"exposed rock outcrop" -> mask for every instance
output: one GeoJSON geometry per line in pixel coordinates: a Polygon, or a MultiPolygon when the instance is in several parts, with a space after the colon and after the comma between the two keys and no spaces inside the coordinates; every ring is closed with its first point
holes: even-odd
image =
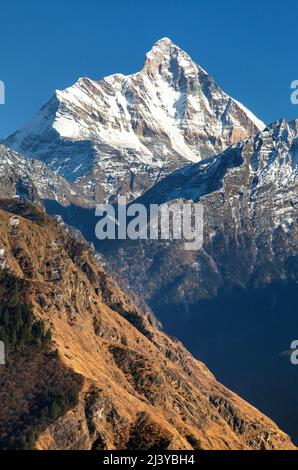
{"type": "MultiPolygon", "coordinates": [[[[0,247],[6,262],[6,271],[28,283],[28,301],[32,302],[34,318],[45,322],[45,328],[51,332],[51,345],[62,365],[83,380],[79,390],[79,401],[72,409],[49,424],[35,423],[38,434],[36,444],[37,449],[189,449],[193,448],[216,449],[293,449],[290,439],[268,418],[217,382],[206,366],[192,357],[179,342],[169,338],[155,326],[149,314],[142,314],[113,282],[97,262],[88,246],[75,240],[56,222],[34,209],[32,217],[28,206],[20,206],[17,214],[0,210],[0,247]],[[106,303],[106,299],[113,299],[113,303],[118,306],[118,313],[106,303]],[[17,253],[26,253],[26,268],[17,253]],[[12,231],[10,224],[12,217],[19,222],[12,231]]],[[[2,406],[8,399],[2,387],[2,406]]],[[[27,384],[20,383],[21,390],[27,384]]],[[[8,205],[3,202],[2,209],[8,205]]]]}
{"type": "Polygon", "coordinates": [[[190,56],[165,37],[155,44],[147,55],[142,71],[128,76],[116,74],[99,81],[81,78],[72,86],[56,93],[29,124],[4,141],[8,146],[29,157],[43,161],[53,170],[68,180],[75,181],[79,191],[78,196],[93,202],[114,201],[119,193],[126,194],[130,200],[137,197],[163,177],[176,169],[220,152],[230,145],[262,129],[266,126],[242,105],[221,90],[210,75],[192,60],[190,56]]]}

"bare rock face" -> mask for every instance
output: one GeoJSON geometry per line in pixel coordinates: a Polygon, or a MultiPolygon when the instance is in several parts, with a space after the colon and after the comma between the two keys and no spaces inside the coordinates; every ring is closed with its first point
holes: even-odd
{"type": "Polygon", "coordinates": [[[0,177],[1,199],[11,199],[13,198],[26,200],[32,203],[42,205],[44,200],[54,200],[62,206],[73,204],[77,204],[81,206],[88,206],[89,202],[76,196],[76,188],[71,182],[67,182],[65,179],[49,169],[43,162],[25,157],[1,144],[0,147],[0,177]]]}
{"type": "Polygon", "coordinates": [[[8,146],[29,157],[46,162],[51,169],[67,179],[76,182],[80,191],[79,196],[94,202],[113,201],[119,192],[133,199],[141,194],[161,178],[190,162],[195,162],[222,151],[228,146],[264,128],[264,124],[243,106],[222,91],[210,76],[183,51],[165,37],[156,43],[146,57],[143,69],[139,72],[128,76],[116,74],[99,81],[82,78],[72,86],[63,91],[58,91],[29,124],[4,141],[8,146]]]}
{"type": "MultiPolygon", "coordinates": [[[[35,208],[30,213],[29,206],[20,204],[16,213],[0,210],[0,248],[7,265],[1,273],[0,293],[3,298],[9,298],[8,283],[4,292],[1,285],[9,275],[21,280],[27,292],[27,302],[31,302],[35,321],[43,320],[45,325],[51,332],[51,350],[38,352],[44,359],[44,353],[60,363],[60,370],[67,371],[71,383],[77,384],[78,402],[74,403],[72,391],[67,402],[63,384],[67,372],[60,374],[52,386],[60,387],[58,395],[46,395],[45,404],[51,402],[51,409],[42,414],[33,398],[40,395],[40,382],[28,378],[28,365],[24,356],[19,372],[19,393],[28,386],[31,392],[27,398],[34,401],[34,413],[27,414],[28,423],[37,449],[227,449],[294,449],[290,439],[269,419],[218,382],[204,364],[194,359],[183,346],[160,331],[149,314],[143,314],[114,283],[97,262],[87,245],[74,239],[58,224],[35,208]],[[61,414],[65,404],[72,407],[61,414]]],[[[13,430],[13,418],[15,411],[6,390],[6,381],[15,382],[6,374],[1,374],[1,413],[9,413],[10,424],[13,430]]],[[[1,420],[0,439],[6,439],[5,420],[1,420]]],[[[36,364],[34,345],[29,363],[36,364]]],[[[40,369],[44,381],[52,378],[40,369]]],[[[7,202],[2,202],[2,209],[8,209],[7,202]]],[[[15,368],[11,368],[11,375],[15,374],[15,368]]]]}
{"type": "MultiPolygon", "coordinates": [[[[117,279],[145,299],[169,332],[180,338],[196,357],[201,357],[229,386],[272,417],[298,442],[298,425],[296,393],[297,367],[291,366],[289,349],[298,329],[298,321],[295,309],[297,303],[298,257],[298,121],[289,122],[282,120],[271,125],[262,132],[231,147],[221,154],[175,172],[157,184],[137,201],[146,205],[152,203],[165,204],[175,201],[200,201],[204,208],[204,244],[200,251],[185,251],[184,241],[128,240],[107,244],[105,253],[111,270],[117,274],[117,279]]],[[[216,403],[225,414],[229,411],[216,399],[216,403]]]]}
{"type": "Polygon", "coordinates": [[[290,123],[282,120],[273,124],[260,133],[229,148],[223,153],[177,171],[160,182],[136,201],[145,204],[165,204],[178,200],[201,202],[204,207],[204,244],[201,251],[185,251],[184,241],[160,241],[142,240],[142,244],[128,240],[111,245],[114,257],[116,247],[124,262],[119,264],[119,256],[114,267],[122,276],[126,275],[131,285],[151,302],[164,303],[166,299],[175,299],[182,303],[186,300],[190,304],[200,299],[216,296],[222,289],[228,291],[234,286],[260,285],[284,279],[296,281],[297,277],[297,207],[298,203],[297,188],[298,164],[297,155],[298,125],[296,120],[290,123]]]}

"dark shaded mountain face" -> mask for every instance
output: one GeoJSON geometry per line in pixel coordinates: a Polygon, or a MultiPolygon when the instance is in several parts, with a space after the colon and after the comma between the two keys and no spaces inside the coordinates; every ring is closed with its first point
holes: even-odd
{"type": "Polygon", "coordinates": [[[183,242],[129,241],[98,245],[104,251],[111,269],[117,273],[119,281],[125,282],[148,302],[169,332],[181,338],[192,353],[204,359],[222,379],[252,402],[275,418],[298,441],[298,429],[296,389],[298,369],[291,365],[287,352],[297,335],[298,321],[295,309],[297,302],[298,259],[297,206],[298,121],[290,123],[280,121],[267,128],[261,133],[229,148],[222,154],[176,172],[159,183],[137,201],[145,204],[170,202],[177,199],[200,201],[204,207],[204,245],[201,251],[185,251],[183,242]]]}
{"type": "Polygon", "coordinates": [[[62,226],[38,209],[26,203],[0,200],[0,337],[6,344],[6,365],[0,365],[0,448],[8,449],[93,450],[142,449],[146,450],[211,449],[294,449],[290,439],[269,419],[218,382],[204,364],[194,359],[181,343],[165,335],[157,326],[150,312],[142,312],[117,285],[98,263],[90,246],[67,233],[62,226]]]}
{"type": "Polygon", "coordinates": [[[185,251],[183,241],[115,241],[100,242],[96,240],[94,228],[97,220],[93,210],[86,210],[71,205],[62,210],[56,202],[45,201],[48,211],[54,214],[60,211],[67,223],[78,226],[86,237],[96,243],[98,249],[104,251],[112,266],[115,257],[115,268],[119,258],[121,263],[116,271],[127,278],[130,284],[150,302],[165,304],[174,300],[182,304],[186,298],[189,305],[199,300],[216,296],[219,292],[228,292],[235,287],[257,287],[281,280],[295,281],[297,276],[297,127],[297,121],[290,123],[280,120],[259,134],[227,149],[224,153],[177,171],[163,180],[136,201],[148,206],[151,202],[161,204],[181,200],[200,201],[204,207],[204,245],[201,251],[185,251]],[[114,255],[116,249],[118,258],[114,255]]]}
{"type": "Polygon", "coordinates": [[[44,201],[49,213],[62,215],[66,223],[78,227],[87,239],[93,242],[120,285],[145,301],[162,321],[166,330],[182,339],[196,357],[202,357],[216,372],[221,379],[257,406],[272,416],[297,440],[297,429],[295,387],[297,376],[296,368],[290,364],[288,350],[297,328],[297,319],[292,310],[297,300],[297,122],[280,121],[267,128],[261,133],[229,148],[223,153],[177,171],[158,183],[137,201],[146,204],[165,203],[175,200],[200,201],[204,206],[204,245],[201,251],[186,252],[182,242],[129,241],[99,242],[94,238],[96,220],[93,209],[84,209],[73,204],[63,207],[53,199],[44,201]]]}
{"type": "MultiPolygon", "coordinates": [[[[4,141],[30,159],[0,145],[0,185],[3,199],[14,198],[44,205],[49,213],[61,215],[66,223],[80,229],[85,237],[94,243],[98,255],[121,286],[138,298],[138,305],[147,303],[162,321],[167,331],[181,338],[196,357],[203,359],[225,383],[272,417],[298,442],[298,425],[296,388],[298,369],[290,364],[289,348],[298,328],[297,316],[293,310],[297,303],[297,202],[298,122],[279,121],[267,128],[240,104],[222,91],[208,74],[168,39],[161,39],[148,54],[142,71],[127,77],[119,74],[97,81],[84,78],[66,90],[57,92],[30,124],[4,141]],[[185,251],[184,241],[99,242],[95,238],[94,204],[103,201],[114,202],[119,192],[146,205],[176,201],[200,201],[204,207],[204,243],[201,251],[185,251]]],[[[53,333],[55,344],[50,342],[43,327],[39,327],[36,370],[50,357],[49,370],[57,365],[58,380],[65,373],[66,396],[63,410],[45,416],[33,415],[35,421],[29,424],[24,445],[29,446],[37,431],[39,448],[127,448],[156,445],[160,448],[189,448],[194,446],[206,448],[289,448],[290,442],[250,407],[225,389],[175,341],[160,332],[152,318],[144,316],[116,289],[100,283],[106,276],[86,248],[82,250],[62,234],[64,229],[50,222],[46,236],[39,230],[40,216],[34,211],[19,209],[14,201],[2,212],[4,251],[1,247],[0,270],[12,264],[13,275],[31,283],[31,291],[24,315],[32,308],[37,324],[42,319],[53,333]],[[27,235],[23,241],[18,229],[20,222],[27,235]],[[83,422],[83,432],[77,435],[78,422],[83,422]],[[55,253],[56,242],[64,256],[55,253]],[[58,346],[58,358],[53,353],[54,344],[58,346]],[[98,419],[98,412],[104,417],[104,424],[98,419]],[[110,391],[105,387],[108,381],[112,383],[110,391]],[[149,429],[155,431],[144,440],[149,429]],[[177,398],[176,381],[180,384],[177,398]]],[[[37,393],[38,377],[38,372],[23,393],[37,393]]],[[[61,390],[45,398],[45,408],[54,404],[61,390]]],[[[4,378],[9,379],[10,369],[4,378]]]]}
{"type": "Polygon", "coordinates": [[[222,151],[229,146],[265,127],[251,112],[219,88],[211,77],[183,51],[165,37],[156,43],[147,55],[143,68],[140,72],[127,76],[116,74],[99,81],[81,78],[72,86],[56,93],[29,124],[5,140],[5,145],[27,156],[47,163],[49,168],[68,180],[76,183],[79,198],[87,200],[93,204],[108,200],[113,202],[118,193],[126,194],[129,199],[135,199],[159,180],[176,169],[222,151]]]}
{"type": "Polygon", "coordinates": [[[280,427],[288,433],[297,445],[298,440],[297,425],[298,421],[297,408],[298,404],[297,393],[298,368],[290,363],[290,344],[297,336],[297,322],[296,307],[298,300],[297,282],[271,283],[261,288],[234,289],[228,294],[219,294],[215,298],[199,301],[188,306],[186,315],[185,306],[174,302],[164,307],[152,305],[168,333],[178,338],[185,344],[195,357],[200,357],[214,373],[216,377],[278,423],[280,427]]]}

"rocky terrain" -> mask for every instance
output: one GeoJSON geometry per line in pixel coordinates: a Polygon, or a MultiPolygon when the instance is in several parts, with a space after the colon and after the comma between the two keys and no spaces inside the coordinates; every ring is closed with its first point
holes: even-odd
{"type": "MultiPolygon", "coordinates": [[[[183,240],[177,242],[144,240],[141,244],[133,241],[118,242],[119,256],[124,247],[122,268],[127,266],[126,275],[137,291],[143,291],[150,300],[166,302],[164,297],[182,302],[185,297],[190,304],[199,299],[215,296],[222,289],[230,290],[234,286],[244,287],[249,284],[257,286],[281,279],[296,280],[297,272],[297,214],[298,196],[297,187],[298,165],[298,120],[288,123],[282,120],[273,124],[260,133],[229,148],[222,154],[175,172],[160,182],[136,201],[145,205],[153,203],[162,204],[180,200],[202,202],[204,209],[204,245],[201,251],[185,252],[183,240]],[[138,276],[132,266],[136,259],[138,276]],[[165,295],[160,296],[162,290],[165,295]]],[[[115,244],[111,244],[114,256],[115,244]]]]}
{"type": "Polygon", "coordinates": [[[200,201],[204,207],[204,243],[201,251],[185,251],[184,241],[119,241],[96,245],[105,253],[111,270],[117,273],[117,279],[144,298],[162,321],[167,331],[179,336],[196,357],[202,357],[223,381],[272,417],[298,441],[297,406],[295,388],[297,373],[289,358],[289,349],[297,328],[297,317],[294,310],[297,303],[298,243],[297,223],[298,121],[288,122],[281,120],[268,127],[264,131],[229,148],[223,153],[175,172],[156,185],[137,201],[144,204],[178,201],[200,201]]]}
{"type": "Polygon", "coordinates": [[[47,163],[49,168],[68,180],[76,183],[79,197],[97,203],[108,200],[114,201],[118,193],[126,194],[129,199],[134,199],[166,175],[190,162],[195,162],[220,152],[230,145],[264,128],[264,124],[242,105],[222,91],[210,76],[183,51],[168,39],[164,38],[155,44],[147,55],[143,68],[140,72],[127,76],[116,74],[98,81],[82,77],[72,86],[62,91],[56,91],[54,95],[29,124],[5,140],[7,146],[27,156],[47,163]]]}
{"type": "Polygon", "coordinates": [[[0,145],[0,179],[1,199],[20,198],[42,205],[44,200],[54,200],[62,206],[73,204],[86,207],[91,203],[77,196],[78,191],[74,184],[65,180],[65,179],[49,169],[46,164],[40,161],[27,158],[3,145],[0,145]]]}
{"type": "Polygon", "coordinates": [[[204,364],[194,359],[178,341],[172,339],[159,330],[151,313],[141,313],[96,261],[90,246],[74,238],[56,221],[37,208],[21,202],[1,201],[0,221],[0,241],[1,267],[0,271],[1,335],[6,344],[7,364],[0,367],[1,397],[0,443],[2,448],[77,449],[293,449],[291,441],[273,422],[218,382],[204,364]]]}
{"type": "Polygon", "coordinates": [[[167,332],[180,338],[194,356],[207,364],[219,380],[273,419],[298,444],[297,368],[290,365],[290,342],[295,339],[297,294],[297,203],[298,121],[288,122],[281,120],[267,127],[242,105],[220,89],[209,74],[167,38],[162,38],[147,55],[142,70],[129,76],[118,74],[99,80],[82,78],[65,90],[56,92],[29,124],[6,139],[0,150],[1,219],[0,224],[0,333],[8,348],[8,364],[0,372],[1,392],[0,448],[72,449],[277,449],[293,447],[288,437],[271,421],[218,382],[203,363],[193,358],[178,340],[166,336],[147,304],[162,322],[167,332]],[[184,241],[158,240],[99,242],[95,237],[94,205],[104,201],[115,202],[119,193],[145,205],[188,201],[200,202],[204,207],[204,245],[200,251],[185,251],[184,241]],[[63,218],[50,219],[41,209],[63,218]],[[96,246],[88,245],[77,230],[96,246]]]}

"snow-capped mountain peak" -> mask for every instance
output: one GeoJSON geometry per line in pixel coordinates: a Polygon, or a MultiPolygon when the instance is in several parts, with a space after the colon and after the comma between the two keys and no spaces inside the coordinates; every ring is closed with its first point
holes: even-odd
{"type": "Polygon", "coordinates": [[[189,55],[175,44],[168,38],[165,37],[156,42],[150,51],[146,54],[146,58],[144,66],[144,70],[154,69],[161,75],[165,72],[170,72],[172,76],[178,78],[182,68],[186,74],[193,75],[193,79],[199,70],[207,75],[207,72],[194,62],[189,55]]]}
{"type": "Polygon", "coordinates": [[[73,85],[56,93],[30,123],[7,139],[5,144],[29,157],[45,161],[50,168],[69,180],[77,180],[83,196],[95,201],[112,200],[120,192],[127,194],[129,198],[135,198],[168,173],[191,162],[195,162],[214,154],[265,127],[252,113],[220,89],[206,71],[196,64],[189,55],[167,38],[161,38],[147,54],[142,70],[131,75],[114,74],[98,81],[82,77],[73,85]]]}

